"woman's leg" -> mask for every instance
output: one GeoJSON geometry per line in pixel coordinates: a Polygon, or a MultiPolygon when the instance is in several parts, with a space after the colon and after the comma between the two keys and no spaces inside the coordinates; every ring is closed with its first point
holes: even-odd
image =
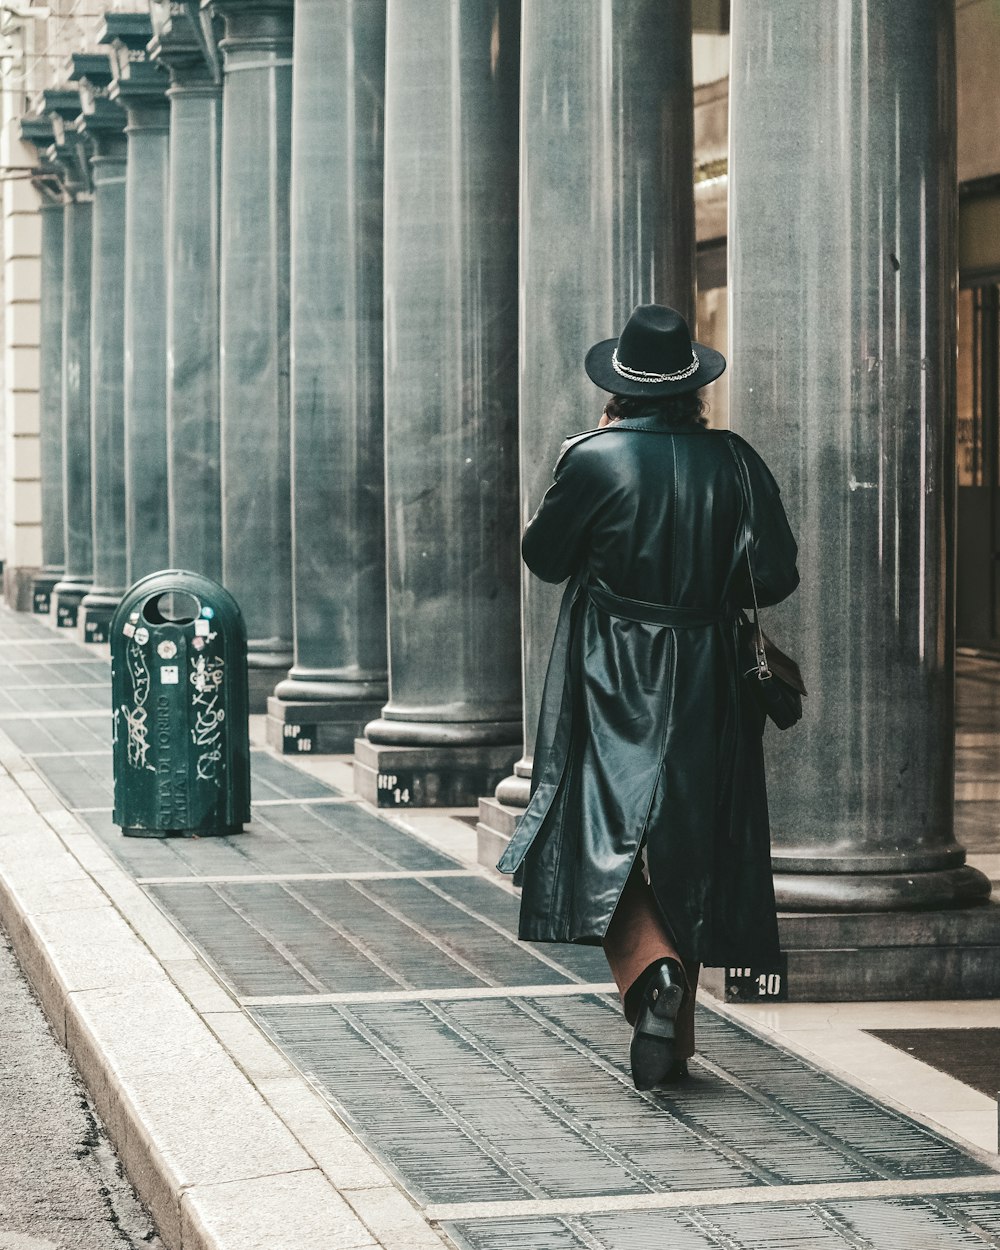
{"type": "Polygon", "coordinates": [[[628,879],[605,936],[603,946],[613,976],[618,986],[626,1019],[634,1025],[639,1008],[644,972],[666,959],[676,960],[684,967],[689,989],[677,1018],[676,1053],[678,1059],[685,1059],[694,1054],[694,1003],[700,964],[680,958],[650,889],[637,863],[628,879]]]}

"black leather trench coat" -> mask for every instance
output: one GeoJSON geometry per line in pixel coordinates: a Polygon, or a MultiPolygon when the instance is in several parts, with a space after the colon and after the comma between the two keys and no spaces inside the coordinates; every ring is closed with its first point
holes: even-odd
{"type": "Polygon", "coordinates": [[[761,606],[778,602],[797,587],[796,548],[775,482],[760,456],[739,436],[695,425],[671,426],[656,414],[580,434],[563,445],[552,484],[523,536],[522,554],[532,573],[553,584],[568,578],[548,669],[536,742],[532,799],[498,867],[522,878],[520,937],[525,940],[600,943],[630,871],[645,844],[651,887],[682,956],[715,966],[769,962],[778,951],[762,746],[763,717],[740,680],[736,640],[752,600],[746,554],[744,497],[733,450],[746,466],[755,589],[761,606]]]}

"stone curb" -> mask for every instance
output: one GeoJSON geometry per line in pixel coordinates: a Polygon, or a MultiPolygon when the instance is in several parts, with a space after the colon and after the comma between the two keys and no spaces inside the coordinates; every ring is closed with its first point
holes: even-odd
{"type": "Polygon", "coordinates": [[[327,1104],[253,1023],[176,928],[66,808],[12,742],[0,732],[0,919],[58,1037],[77,1066],[131,1181],[150,1210],[168,1250],[343,1250],[379,1246],[389,1250],[443,1250],[447,1244],[327,1104]]]}

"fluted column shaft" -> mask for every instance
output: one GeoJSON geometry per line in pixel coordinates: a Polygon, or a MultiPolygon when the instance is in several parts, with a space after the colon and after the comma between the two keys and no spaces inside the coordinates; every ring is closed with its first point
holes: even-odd
{"type": "Polygon", "coordinates": [[[64,285],[62,339],[62,416],[65,573],[55,590],[57,603],[67,604],[77,594],[71,617],[59,618],[59,624],[76,624],[76,605],[91,583],[93,571],[93,543],[91,475],[90,342],[92,243],[92,203],[88,192],[78,192],[64,206],[64,285]]]}
{"type": "Polygon", "coordinates": [[[171,67],[168,238],[167,412],[169,505],[169,561],[172,566],[190,569],[218,581],[222,572],[219,437],[219,272],[222,106],[222,92],[201,67],[171,67]]]}
{"type": "Polygon", "coordinates": [[[838,0],[803,7],[792,0],[758,0],[734,7],[730,191],[731,405],[734,426],[758,446],[774,469],[801,545],[802,588],[768,620],[777,638],[794,640],[809,689],[805,718],[796,731],[768,739],[769,786],[779,901],[788,908],[861,910],[950,904],[988,891],[986,879],[961,867],[965,854],[953,837],[954,700],[954,563],[956,235],[954,5],[944,0],[918,0],[904,8],[885,0],[838,0]]]}
{"type": "Polygon", "coordinates": [[[314,724],[314,748],[347,750],[387,697],[383,468],[382,227],[385,41],[385,0],[297,0],[295,15],[295,67],[292,122],[291,393],[294,623],[295,664],[269,708],[277,722],[314,724]]]}
{"type": "Polygon", "coordinates": [[[100,137],[98,150],[91,163],[94,187],[91,298],[91,451],[94,585],[81,604],[84,615],[84,636],[90,640],[105,640],[107,622],[127,584],[124,440],[124,318],[125,254],[122,244],[125,225],[126,145],[124,135],[100,137]]]}
{"type": "Polygon", "coordinates": [[[169,111],[164,95],[152,99],[122,100],[127,112],[128,166],[126,189],[125,267],[125,364],[124,387],[128,582],[168,566],[166,390],[166,203],[169,144],[169,111]]]}
{"type": "Polygon", "coordinates": [[[248,627],[252,703],[260,709],[279,671],[288,669],[292,659],[291,540],[289,422],[289,205],[293,20],[291,0],[221,0],[216,7],[225,20],[222,177],[221,310],[221,440],[223,581],[241,605],[248,627]]]}
{"type": "Polygon", "coordinates": [[[512,743],[519,739],[517,552],[505,538],[516,528],[517,144],[519,6],[515,1],[389,0],[387,24],[385,234],[385,325],[386,487],[390,700],[366,734],[374,742],[418,745],[512,743]]]}
{"type": "Polygon", "coordinates": [[[47,200],[40,207],[41,231],[40,324],[39,345],[39,439],[42,509],[42,559],[45,572],[51,574],[61,573],[64,567],[65,551],[62,442],[62,358],[64,282],[64,207],[62,203],[47,200]]]}

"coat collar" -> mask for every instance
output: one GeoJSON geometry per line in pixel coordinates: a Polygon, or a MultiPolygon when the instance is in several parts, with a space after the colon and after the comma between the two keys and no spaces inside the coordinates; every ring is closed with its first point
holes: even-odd
{"type": "Polygon", "coordinates": [[[685,435],[712,433],[708,428],[696,423],[686,423],[682,428],[665,423],[657,414],[623,421],[616,422],[607,426],[583,431],[566,439],[560,449],[556,462],[556,469],[571,448],[580,443],[589,439],[617,431],[634,431],[658,434],[685,435]]]}
{"type": "Polygon", "coordinates": [[[650,414],[613,423],[602,430],[636,430],[658,433],[678,435],[703,434],[709,432],[708,428],[696,422],[687,422],[672,424],[666,421],[658,414],[650,414]]]}

